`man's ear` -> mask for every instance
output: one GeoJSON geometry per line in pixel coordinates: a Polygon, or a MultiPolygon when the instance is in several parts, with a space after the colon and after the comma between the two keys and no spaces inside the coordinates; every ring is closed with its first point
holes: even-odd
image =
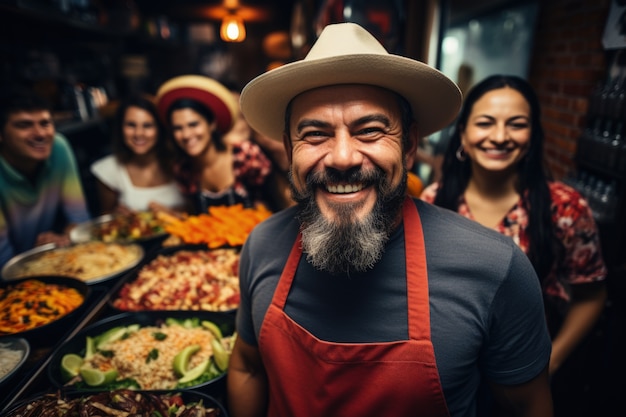
{"type": "Polygon", "coordinates": [[[290,166],[292,163],[292,144],[291,140],[287,134],[283,132],[282,140],[283,138],[283,144],[285,149],[289,164],[290,166]]]}
{"type": "Polygon", "coordinates": [[[417,149],[419,145],[420,139],[419,132],[416,123],[412,123],[408,135],[408,139],[407,148],[405,154],[405,163],[407,168],[412,168],[415,162],[417,149]]]}

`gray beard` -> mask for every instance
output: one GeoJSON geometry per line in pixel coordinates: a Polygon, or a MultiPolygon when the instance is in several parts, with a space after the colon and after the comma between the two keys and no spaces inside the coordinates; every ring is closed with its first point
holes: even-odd
{"type": "Polygon", "coordinates": [[[358,208],[358,204],[339,204],[329,206],[335,213],[336,221],[330,221],[322,214],[311,190],[303,193],[296,192],[292,184],[292,194],[299,204],[303,250],[307,259],[316,269],[338,275],[364,272],[373,268],[383,255],[386,244],[395,227],[406,192],[406,180],[391,191],[383,178],[378,185],[379,197],[371,213],[361,220],[356,220],[354,212],[358,208]]]}
{"type": "Polygon", "coordinates": [[[379,226],[380,222],[376,222],[373,213],[361,222],[351,220],[347,213],[340,224],[331,222],[320,214],[312,223],[306,225],[302,230],[302,238],[303,250],[306,254],[307,259],[315,268],[335,274],[355,272],[363,272],[373,267],[381,259],[389,234],[379,226]]]}

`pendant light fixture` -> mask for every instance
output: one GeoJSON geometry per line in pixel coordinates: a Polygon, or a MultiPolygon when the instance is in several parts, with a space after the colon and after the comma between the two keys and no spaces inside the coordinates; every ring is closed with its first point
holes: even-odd
{"type": "Polygon", "coordinates": [[[224,17],[221,24],[220,33],[221,39],[226,42],[241,42],[245,40],[246,36],[246,32],[243,19],[237,15],[237,10],[239,6],[238,0],[224,0],[224,6],[227,10],[227,13],[224,17]]]}

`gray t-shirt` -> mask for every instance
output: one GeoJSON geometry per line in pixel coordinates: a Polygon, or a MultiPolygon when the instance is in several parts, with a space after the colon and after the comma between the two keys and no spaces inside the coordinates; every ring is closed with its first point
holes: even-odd
{"type": "MultiPolygon", "coordinates": [[[[417,200],[416,204],[421,218],[426,250],[432,339],[439,373],[445,397],[452,416],[476,416],[477,393],[482,377],[495,383],[509,385],[523,383],[535,377],[548,363],[551,345],[545,322],[541,291],[537,277],[526,255],[508,238],[454,213],[417,200]]],[[[382,260],[369,272],[348,276],[333,276],[316,270],[302,257],[285,308],[285,313],[319,339],[336,342],[369,342],[403,340],[408,339],[404,230],[401,226],[391,237],[382,260]]],[[[241,303],[237,318],[238,336],[248,343],[256,345],[264,316],[298,231],[295,208],[289,208],[273,216],[255,228],[242,250],[240,264],[241,303]]]]}

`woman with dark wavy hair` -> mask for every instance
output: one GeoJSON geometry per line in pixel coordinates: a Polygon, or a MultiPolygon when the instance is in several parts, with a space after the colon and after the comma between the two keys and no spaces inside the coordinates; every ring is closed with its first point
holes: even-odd
{"type": "Polygon", "coordinates": [[[552,181],[543,163],[543,146],[544,134],[541,121],[541,109],[536,95],[529,83],[517,76],[495,75],[485,79],[474,87],[467,95],[444,158],[442,180],[426,188],[422,194],[422,199],[457,212],[464,216],[511,237],[528,255],[541,281],[545,300],[546,314],[553,342],[550,369],[551,375],[556,372],[593,327],[603,310],[606,298],[605,280],[607,272],[601,253],[598,231],[588,204],[576,190],[560,182],[552,181]]]}
{"type": "Polygon", "coordinates": [[[117,109],[114,120],[112,142],[112,154],[95,161],[90,168],[96,179],[100,209],[102,213],[138,211],[146,211],[152,209],[167,209],[178,210],[184,207],[183,195],[174,180],[171,167],[173,163],[172,149],[167,140],[164,127],[160,122],[155,105],[149,97],[139,95],[129,97],[123,100],[117,109]]]}
{"type": "Polygon", "coordinates": [[[232,143],[223,138],[232,128],[239,112],[238,104],[230,90],[214,79],[200,75],[181,75],[173,78],[162,84],[157,93],[157,108],[161,117],[169,129],[172,141],[176,149],[176,161],[174,167],[174,175],[182,189],[187,202],[188,211],[194,213],[206,213],[209,207],[224,205],[229,206],[241,204],[245,207],[253,207],[260,204],[273,208],[270,202],[272,195],[269,190],[269,177],[272,172],[272,164],[260,147],[251,141],[232,143]]]}

